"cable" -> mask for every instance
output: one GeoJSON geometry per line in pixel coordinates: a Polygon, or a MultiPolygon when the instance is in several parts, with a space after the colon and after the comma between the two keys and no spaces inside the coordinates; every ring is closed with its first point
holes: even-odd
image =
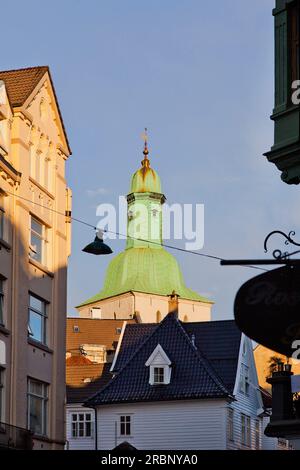
{"type": "MultiPolygon", "coordinates": [[[[105,229],[103,229],[103,232],[113,234],[125,238],[129,238],[133,240],[148,243],[155,245],[163,246],[167,248],[203,257],[220,261],[225,259],[217,256],[216,256],[189,250],[171,245],[166,244],[139,238],[105,229]]],[[[8,191],[6,193],[23,200],[48,210],[61,216],[68,217],[72,220],[94,229],[94,230],[98,230],[97,227],[87,222],[72,216],[67,216],[66,214],[49,207],[43,205],[21,196],[8,191]]],[[[257,266],[247,265],[243,265],[243,267],[259,270],[267,272],[268,270],[257,266]]]]}

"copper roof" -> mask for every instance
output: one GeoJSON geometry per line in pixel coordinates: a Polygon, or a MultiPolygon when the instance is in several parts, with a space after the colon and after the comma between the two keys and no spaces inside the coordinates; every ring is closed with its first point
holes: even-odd
{"type": "MultiPolygon", "coordinates": [[[[80,346],[84,344],[92,344],[105,345],[107,350],[115,350],[120,336],[120,332],[125,320],[118,320],[110,319],[106,320],[86,318],[70,317],[67,320],[67,333],[66,337],[67,351],[74,355],[66,360],[67,403],[81,403],[101,389],[111,378],[110,369],[111,363],[98,364],[92,363],[88,364],[84,361],[80,361],[79,350],[80,346]]],[[[135,320],[127,320],[128,323],[135,323],[135,320]]]]}

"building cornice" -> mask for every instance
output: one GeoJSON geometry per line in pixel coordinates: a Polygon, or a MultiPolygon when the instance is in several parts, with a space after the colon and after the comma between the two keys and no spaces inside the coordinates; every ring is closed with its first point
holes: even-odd
{"type": "Polygon", "coordinates": [[[5,179],[12,185],[19,183],[20,183],[21,177],[22,174],[15,169],[4,157],[0,155],[0,172],[1,176],[5,179]]]}

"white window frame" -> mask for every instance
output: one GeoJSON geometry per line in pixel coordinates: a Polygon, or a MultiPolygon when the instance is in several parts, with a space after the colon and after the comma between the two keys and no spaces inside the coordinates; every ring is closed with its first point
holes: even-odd
{"type": "Polygon", "coordinates": [[[165,371],[166,367],[164,366],[153,366],[153,384],[156,385],[164,384],[165,382],[165,371]]]}
{"type": "Polygon", "coordinates": [[[123,437],[121,438],[128,437],[132,437],[133,435],[133,431],[132,424],[133,426],[132,414],[129,413],[127,414],[124,413],[119,415],[119,423],[118,421],[119,427],[119,437],[123,437]],[[122,431],[122,424],[124,424],[125,428],[125,432],[123,434],[122,431]],[[128,423],[130,427],[130,433],[127,433],[127,427],[128,423]]]}
{"type": "Polygon", "coordinates": [[[31,429],[30,420],[31,398],[38,399],[42,401],[42,414],[41,433],[35,433],[35,435],[47,436],[48,416],[48,411],[49,389],[49,385],[41,381],[32,378],[28,378],[27,387],[27,409],[28,413],[27,418],[27,425],[28,429],[33,431],[35,430],[31,429]],[[37,383],[42,386],[43,393],[40,395],[30,391],[30,387],[31,383],[37,383]]]}
{"type": "Polygon", "coordinates": [[[251,420],[250,416],[246,415],[242,413],[241,416],[241,441],[242,445],[250,448],[251,446],[251,420]]]}
{"type": "Polygon", "coordinates": [[[46,266],[48,261],[47,253],[48,235],[48,229],[44,223],[37,218],[30,214],[30,229],[29,242],[30,250],[29,254],[30,258],[39,263],[46,266]],[[41,254],[38,260],[37,257],[38,251],[34,247],[32,243],[32,234],[36,237],[41,240],[41,254]],[[41,227],[41,233],[39,233],[33,229],[32,224],[33,221],[41,227]]]}
{"type": "Polygon", "coordinates": [[[250,383],[249,378],[249,366],[245,365],[247,364],[242,363],[241,365],[240,374],[240,391],[244,394],[248,396],[249,394],[250,383]]]}
{"type": "Polygon", "coordinates": [[[45,345],[47,345],[47,325],[48,313],[47,315],[48,307],[48,302],[36,295],[31,292],[29,292],[29,298],[28,296],[29,301],[28,310],[28,337],[33,339],[33,340],[45,345]],[[40,316],[41,326],[41,340],[35,338],[30,324],[31,314],[31,312],[35,314],[40,316]],[[43,307],[41,311],[31,305],[31,298],[33,298],[41,302],[43,307]]]}
{"type": "Polygon", "coordinates": [[[93,437],[94,432],[93,425],[93,415],[91,411],[85,411],[81,412],[70,412],[71,416],[71,421],[70,419],[71,425],[71,438],[74,439],[92,439],[93,437]],[[80,426],[80,424],[83,424],[83,435],[80,435],[81,431],[80,426]],[[90,433],[89,436],[87,430],[88,428],[88,424],[90,424],[90,433]],[[83,415],[83,419],[79,419],[81,415],[82,417],[83,415]],[[87,419],[88,415],[91,418],[87,419]],[[76,417],[76,419],[73,418],[76,417]]]}
{"type": "Polygon", "coordinates": [[[171,375],[171,362],[163,349],[160,344],[158,344],[144,365],[149,368],[149,385],[166,385],[170,383],[171,375]],[[155,382],[155,369],[164,369],[163,376],[165,381],[161,382],[155,382]]]}
{"type": "Polygon", "coordinates": [[[228,418],[227,416],[228,422],[228,428],[227,426],[228,432],[228,440],[232,442],[234,442],[234,411],[232,408],[228,408],[228,418]]]}

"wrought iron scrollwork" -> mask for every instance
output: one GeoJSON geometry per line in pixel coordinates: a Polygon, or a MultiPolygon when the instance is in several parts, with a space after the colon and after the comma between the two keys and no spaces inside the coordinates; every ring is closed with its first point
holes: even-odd
{"type": "MultiPolygon", "coordinates": [[[[278,234],[284,237],[285,239],[285,245],[289,245],[289,244],[300,247],[300,243],[297,243],[292,237],[296,236],[295,235],[295,231],[290,231],[288,235],[282,231],[276,230],[269,233],[264,242],[264,250],[266,254],[268,252],[267,245],[269,240],[273,235],[278,234]]],[[[282,252],[281,250],[277,249],[273,251],[273,257],[278,260],[283,259],[287,259],[290,254],[287,252],[282,252]]]]}

